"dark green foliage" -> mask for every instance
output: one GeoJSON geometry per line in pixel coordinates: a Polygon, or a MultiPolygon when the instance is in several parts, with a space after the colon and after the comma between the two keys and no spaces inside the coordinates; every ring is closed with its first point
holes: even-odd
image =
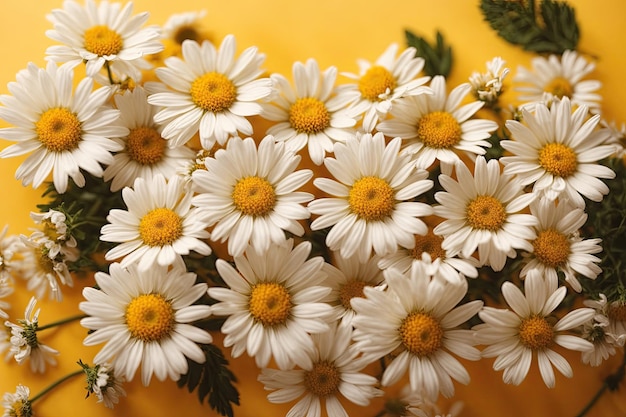
{"type": "Polygon", "coordinates": [[[452,48],[445,43],[443,36],[438,30],[436,34],[436,41],[435,45],[431,45],[423,38],[415,34],[408,30],[405,30],[406,41],[408,46],[416,48],[416,56],[422,57],[425,60],[424,71],[429,76],[441,75],[447,77],[450,73],[453,61],[452,48]]]}

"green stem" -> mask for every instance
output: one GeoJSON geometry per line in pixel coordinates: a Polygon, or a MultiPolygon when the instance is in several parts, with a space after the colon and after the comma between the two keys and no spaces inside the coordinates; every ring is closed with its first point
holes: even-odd
{"type": "Polygon", "coordinates": [[[105,63],[105,67],[107,71],[107,73],[109,80],[112,85],[115,84],[110,66],[110,61],[106,61],[105,63]]]}
{"type": "Polygon", "coordinates": [[[28,401],[32,404],[56,387],[66,381],[74,377],[85,373],[83,369],[71,373],[56,381],[47,387],[32,398],[28,401]]]}
{"type": "Polygon", "coordinates": [[[87,315],[83,314],[80,315],[72,316],[64,319],[41,326],[36,329],[36,331],[41,331],[68,323],[79,320],[83,318],[87,317],[87,315]]]}
{"type": "Polygon", "coordinates": [[[626,369],[626,351],[625,349],[622,362],[615,372],[606,377],[603,384],[595,394],[589,402],[581,411],[576,417],[584,417],[588,413],[607,390],[608,389],[612,391],[616,390],[624,378],[626,369]]]}

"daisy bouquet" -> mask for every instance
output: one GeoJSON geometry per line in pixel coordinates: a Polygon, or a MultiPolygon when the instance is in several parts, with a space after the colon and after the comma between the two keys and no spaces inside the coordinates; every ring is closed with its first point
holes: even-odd
{"type": "Polygon", "coordinates": [[[452,50],[440,32],[433,44],[407,29],[405,45],[393,43],[373,57],[359,60],[357,73],[340,72],[336,66],[322,68],[314,58],[293,63],[291,74],[267,73],[264,54],[254,46],[238,49],[235,34],[210,35],[202,12],[175,14],[162,25],[148,25],[149,12],[136,12],[131,3],[67,0],[48,14],[46,65],[27,64],[0,98],[0,138],[11,143],[0,151],[0,159],[26,155],[14,176],[25,186],[43,190],[42,201],[31,214],[34,225],[31,235],[0,233],[0,354],[44,376],[65,353],[46,343],[43,330],[79,321],[79,344],[97,349],[91,357],[75,357],[76,369],[36,395],[16,380],[16,391],[4,394],[5,417],[36,415],[38,400],[68,379],[82,377],[87,391],[109,408],[124,406],[127,387],[136,380],[145,386],[168,379],[195,395],[217,415],[238,416],[241,378],[230,366],[250,358],[252,367],[245,371],[268,392],[266,402],[285,405],[276,412],[292,416],[396,416],[479,415],[470,398],[456,398],[458,387],[472,383],[473,361],[500,375],[503,384],[521,385],[535,366],[547,390],[556,386],[560,377],[575,377],[570,358],[592,368],[611,360],[615,365],[578,415],[587,415],[604,392],[618,390],[625,373],[626,293],[622,262],[626,232],[624,206],[624,129],[602,115],[601,83],[594,79],[595,58],[578,50],[579,32],[574,9],[563,1],[521,2],[483,0],[478,4],[485,21],[502,39],[535,54],[529,67],[520,66],[513,75],[503,56],[495,56],[461,83],[451,84],[452,50]],[[78,315],[45,324],[38,302],[64,304],[70,287],[79,288],[78,315]],[[32,294],[22,319],[11,298],[24,291],[32,294]],[[503,93],[519,95],[513,104],[502,101],[503,93]]]}

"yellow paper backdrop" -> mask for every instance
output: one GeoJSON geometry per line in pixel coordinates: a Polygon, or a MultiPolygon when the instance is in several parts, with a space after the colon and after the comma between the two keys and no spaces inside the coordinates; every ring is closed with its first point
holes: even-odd
{"type": "MultiPolygon", "coordinates": [[[[162,2],[136,0],[134,12],[150,11],[150,24],[164,24],[170,14],[203,9],[208,12],[204,21],[213,37],[218,42],[228,33],[235,34],[239,51],[255,44],[267,57],[264,67],[270,72],[280,72],[290,78],[292,62],[315,58],[323,69],[334,64],[340,71],[357,72],[356,58],[375,60],[391,42],[404,43],[404,28],[433,40],[436,29],[441,30],[449,44],[453,46],[455,63],[448,85],[453,86],[466,81],[473,70],[484,71],[485,62],[498,55],[503,57],[511,69],[507,85],[519,64],[528,67],[533,55],[505,43],[483,21],[476,0],[427,1],[423,0],[323,0],[311,1],[275,0],[260,1],[248,0],[182,0],[162,2]]],[[[473,417],[509,416],[514,417],[574,416],[586,403],[619,361],[619,357],[597,368],[581,367],[579,354],[570,354],[566,356],[575,369],[575,377],[570,380],[558,375],[556,389],[545,388],[535,368],[520,387],[502,384],[501,373],[491,370],[492,359],[475,363],[465,362],[473,381],[468,387],[457,384],[457,399],[466,403],[462,416],[473,417]]],[[[84,380],[79,378],[65,384],[36,403],[34,410],[39,417],[74,416],[124,416],[215,415],[206,404],[200,405],[195,395],[180,389],[171,381],[159,382],[154,379],[150,387],[142,387],[138,378],[125,386],[129,395],[111,412],[93,398],[85,399],[84,380]]],[[[599,57],[593,77],[603,82],[603,113],[608,120],[626,121],[624,70],[626,63],[624,54],[626,3],[620,0],[572,0],[582,32],[580,50],[599,57]]],[[[31,61],[43,67],[45,49],[53,43],[44,34],[51,26],[44,16],[52,9],[62,7],[62,0],[1,0],[0,29],[0,93],[7,93],[6,83],[14,80],[16,73],[31,61]]],[[[86,331],[76,323],[42,333],[42,340],[61,352],[58,366],[50,368],[44,375],[31,375],[28,365],[19,366],[13,362],[0,362],[0,392],[14,392],[17,383],[26,384],[34,395],[53,381],[76,369],[75,363],[79,358],[89,363],[99,348],[86,348],[81,345],[86,331]]],[[[14,172],[24,158],[0,159],[1,188],[0,225],[9,224],[9,234],[28,233],[32,223],[28,214],[40,200],[41,191],[23,187],[14,177],[14,172]]],[[[251,359],[245,357],[232,361],[232,368],[239,378],[242,405],[234,410],[237,417],[267,417],[284,415],[291,405],[273,405],[266,401],[262,385],[256,381],[258,371],[251,359]]],[[[91,281],[78,281],[73,289],[66,290],[63,304],[41,299],[38,305],[42,310],[39,323],[44,324],[76,313],[82,287],[91,281]]],[[[626,415],[626,401],[623,388],[620,392],[606,394],[589,416],[617,417],[626,415]]],[[[10,312],[13,321],[21,316],[30,296],[19,281],[10,312]]],[[[380,408],[382,401],[376,401],[367,409],[352,408],[351,416],[373,417],[380,408]]],[[[0,150],[11,143],[0,139],[0,150]]],[[[504,97],[511,101],[515,94],[509,93],[504,97]]]]}

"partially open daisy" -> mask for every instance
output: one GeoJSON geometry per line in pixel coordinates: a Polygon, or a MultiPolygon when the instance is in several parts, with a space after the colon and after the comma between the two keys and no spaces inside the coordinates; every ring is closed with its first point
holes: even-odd
{"type": "Polygon", "coordinates": [[[385,120],[393,104],[405,97],[431,93],[429,88],[423,85],[429,81],[430,77],[418,77],[424,66],[424,59],[417,56],[415,48],[411,47],[407,48],[397,57],[398,45],[394,43],[389,46],[374,63],[362,59],[357,61],[359,68],[359,74],[343,73],[342,75],[357,81],[353,84],[345,84],[345,90],[354,102],[351,108],[355,114],[363,117],[362,126],[365,132],[372,132],[379,120],[385,120]]]}
{"type": "Polygon", "coordinates": [[[83,290],[84,301],[78,307],[89,316],[81,320],[81,326],[94,331],[83,340],[86,347],[106,343],[93,359],[95,363],[109,362],[119,375],[130,381],[141,364],[141,382],[147,386],[154,374],[160,381],[168,377],[175,381],[188,370],[188,358],[198,363],[204,363],[205,355],[199,345],[211,343],[213,339],[209,333],[192,324],[210,315],[210,306],[192,304],[206,293],[207,285],[203,283],[196,284],[196,274],[187,272],[182,262],[178,262],[170,268],[157,265],[141,273],[134,264],[125,268],[116,262],[110,265],[109,274],[99,272],[94,275],[99,289],[87,287],[83,290]]]}
{"type": "Polygon", "coordinates": [[[268,395],[268,400],[273,403],[286,403],[302,397],[291,409],[287,415],[300,416],[319,416],[323,401],[328,416],[348,416],[338,398],[342,396],[351,402],[364,407],[369,405],[371,398],[382,395],[382,391],[374,386],[379,382],[375,377],[359,371],[368,363],[358,358],[359,352],[350,348],[352,331],[351,327],[333,325],[329,330],[323,333],[313,335],[315,350],[311,354],[311,363],[302,367],[302,369],[282,370],[264,368],[258,380],[265,385],[265,390],[275,390],[268,395]]]}
{"type": "Polygon", "coordinates": [[[278,93],[272,97],[272,101],[264,105],[262,116],[267,119],[278,123],[272,126],[267,130],[267,134],[274,136],[276,141],[285,141],[288,147],[296,152],[308,145],[308,151],[312,161],[317,165],[322,164],[325,153],[332,152],[334,141],[343,141],[354,135],[356,119],[345,110],[351,99],[349,94],[345,94],[335,87],[337,72],[336,67],[330,67],[321,73],[317,62],[313,59],[309,59],[306,63],[296,62],[293,66],[293,77],[296,88],[292,88],[287,79],[281,74],[272,74],[271,78],[278,93]]]}
{"type": "Polygon", "coordinates": [[[504,91],[504,79],[510,70],[504,66],[506,62],[500,57],[496,57],[486,63],[487,71],[486,73],[475,72],[470,76],[469,81],[472,87],[472,93],[476,99],[485,102],[487,106],[492,106],[496,104],[500,96],[504,91]]]}
{"type": "Polygon", "coordinates": [[[347,258],[357,253],[361,261],[368,260],[373,249],[376,254],[380,256],[397,251],[398,246],[409,248],[414,247],[414,234],[425,234],[427,230],[425,223],[418,217],[432,215],[432,208],[426,204],[413,201],[413,199],[433,187],[433,181],[426,179],[428,173],[424,170],[417,170],[406,155],[399,155],[401,139],[397,137],[386,145],[384,135],[379,132],[374,135],[368,134],[352,138],[344,143],[335,143],[334,158],[327,157],[323,163],[335,180],[319,177],[314,180],[314,185],[333,197],[316,199],[307,205],[311,212],[320,216],[311,223],[311,230],[319,230],[332,226],[326,238],[326,244],[332,250],[338,250],[342,256],[347,258]]]}
{"type": "Polygon", "coordinates": [[[439,175],[439,180],[444,190],[436,193],[435,198],[441,205],[435,207],[435,214],[447,220],[434,227],[434,233],[444,237],[442,249],[458,252],[465,258],[472,256],[477,249],[481,265],[490,265],[494,271],[499,271],[504,267],[507,257],[516,257],[515,249],[532,250],[530,241],[536,237],[533,226],[537,224],[537,219],[533,215],[520,213],[536,197],[531,193],[524,193],[522,184],[518,179],[502,173],[498,160],[492,159],[488,162],[480,155],[476,160],[473,177],[466,165],[460,161],[456,165],[457,181],[444,174],[439,175]]]}
{"type": "Polygon", "coordinates": [[[461,105],[463,100],[471,90],[471,85],[467,83],[460,84],[448,94],[446,90],[446,79],[442,76],[435,76],[430,83],[433,94],[424,94],[396,103],[389,113],[394,117],[379,124],[377,129],[390,137],[401,137],[404,141],[403,152],[410,154],[418,167],[428,168],[436,159],[451,164],[460,160],[458,152],[462,152],[473,158],[477,155],[484,155],[490,144],[487,140],[498,126],[495,121],[471,118],[485,103],[481,101],[474,101],[461,105]]]}
{"type": "Polygon", "coordinates": [[[4,393],[3,400],[3,404],[4,412],[3,417],[32,417],[32,404],[29,399],[30,395],[30,389],[26,386],[20,384],[16,386],[16,393],[4,393]]]}
{"type": "Polygon", "coordinates": [[[157,264],[165,266],[173,263],[193,250],[203,255],[210,255],[211,249],[204,240],[208,238],[207,225],[198,209],[191,207],[192,194],[186,191],[181,177],[175,175],[167,182],[162,175],[158,174],[148,180],[140,177],[135,180],[134,188],[125,187],[122,191],[122,196],[128,210],[112,209],[107,217],[108,224],[102,226],[100,241],[120,243],[105,254],[106,260],[114,260],[124,257],[121,261],[122,268],[138,261],[139,269],[144,271],[157,264]]]}
{"type": "Polygon", "coordinates": [[[576,207],[585,208],[585,202],[582,196],[596,202],[601,201],[610,189],[599,178],[612,179],[616,175],[609,167],[596,163],[615,152],[615,147],[606,143],[606,135],[593,133],[600,119],[599,114],[587,119],[587,108],[583,105],[572,112],[572,103],[569,98],[554,102],[549,109],[545,104],[537,104],[534,114],[522,109],[523,123],[513,120],[506,120],[506,127],[510,130],[513,140],[504,140],[500,142],[501,146],[514,155],[501,158],[505,173],[518,176],[524,185],[533,184],[533,191],[551,200],[567,198],[576,207]]]}
{"type": "Polygon", "coordinates": [[[222,146],[232,136],[238,136],[238,132],[248,136],[253,133],[253,127],[247,117],[260,114],[263,109],[258,101],[268,97],[273,92],[270,78],[258,78],[264,73],[260,66],[265,58],[263,54],[259,54],[256,47],[250,47],[243,51],[239,57],[235,59],[236,45],[234,36],[228,35],[223,40],[218,50],[209,40],[201,43],[191,40],[184,41],[182,47],[182,58],[172,57],[165,59],[165,67],[156,68],[156,75],[170,90],[151,94],[148,99],[149,103],[163,107],[155,116],[155,121],[164,125],[162,135],[175,146],[185,143],[198,132],[202,146],[209,151],[216,141],[222,146]]]}
{"type": "Polygon", "coordinates": [[[598,92],[601,86],[601,81],[584,79],[595,70],[595,63],[589,61],[573,50],[566,50],[561,56],[551,55],[546,58],[539,56],[531,60],[532,69],[530,70],[522,66],[518,67],[517,73],[512,80],[516,83],[514,89],[520,93],[519,100],[523,102],[522,107],[530,111],[538,104],[548,104],[553,101],[569,98],[574,106],[584,105],[591,113],[599,113],[601,96],[598,92]]]}
{"type": "Polygon", "coordinates": [[[0,118],[16,126],[0,129],[0,137],[19,142],[2,150],[0,157],[5,158],[32,152],[20,166],[14,175],[25,185],[32,184],[34,188],[39,187],[52,171],[56,192],[63,193],[67,190],[69,176],[80,187],[86,185],[82,170],[100,178],[104,172],[101,164],[107,165],[113,161],[112,151],[121,150],[121,146],[110,138],[128,135],[128,129],[118,124],[119,111],[105,106],[111,92],[110,87],[101,87],[93,92],[93,79],[86,77],[81,80],[73,93],[73,71],[67,67],[60,67],[50,62],[44,70],[31,63],[16,75],[16,82],[9,83],[8,88],[12,95],[1,95],[0,100],[4,107],[0,107],[0,118]]]}
{"type": "Polygon", "coordinates": [[[106,168],[103,173],[103,179],[111,182],[111,191],[117,191],[127,186],[132,186],[136,178],[141,177],[150,181],[155,174],[160,173],[167,179],[173,176],[195,156],[195,152],[185,145],[173,147],[168,146],[168,142],[161,136],[162,126],[152,121],[157,108],[147,103],[147,94],[144,88],[137,86],[132,90],[128,90],[114,96],[116,107],[121,111],[120,124],[129,129],[128,137],[113,139],[124,148],[114,155],[113,161],[106,168]]]}
{"type": "Polygon", "coordinates": [[[419,268],[414,268],[410,274],[402,274],[393,268],[384,271],[388,289],[384,292],[371,288],[364,288],[366,298],[352,298],[352,305],[357,314],[353,320],[355,348],[369,356],[381,358],[394,352],[394,357],[384,370],[381,382],[384,387],[396,382],[408,372],[412,391],[423,392],[428,399],[434,399],[441,393],[448,398],[454,394],[453,379],[464,384],[470,383],[470,376],[463,366],[451,353],[469,360],[477,360],[481,357],[478,349],[474,348],[473,333],[469,330],[460,329],[459,326],[465,323],[481,309],[483,302],[478,300],[458,305],[468,291],[467,280],[456,284],[449,284],[434,280],[422,274],[419,268]]]}
{"type": "Polygon", "coordinates": [[[132,17],[133,2],[127,2],[122,9],[121,3],[110,3],[106,0],[100,1],[98,5],[94,0],[86,0],[84,7],[73,0],[65,0],[63,9],[54,9],[47,17],[55,27],[45,33],[48,37],[63,44],[49,47],[46,51],[47,59],[56,63],[67,63],[72,67],[85,61],[87,75],[91,77],[97,74],[106,64],[123,82],[127,77],[137,81],[141,79],[141,70],[149,68],[148,62],[144,59],[146,55],[157,53],[163,49],[163,44],[159,41],[160,33],[155,26],[141,28],[149,18],[149,12],[144,12],[132,17]]]}
{"type": "Polygon", "coordinates": [[[589,341],[593,344],[593,349],[581,352],[581,361],[592,366],[599,366],[603,361],[616,354],[616,347],[623,347],[626,339],[626,334],[617,335],[610,332],[609,327],[611,320],[608,316],[608,308],[609,304],[607,298],[604,294],[600,293],[597,299],[585,299],[582,304],[595,310],[593,318],[583,324],[581,333],[581,337],[589,341]]]}
{"type": "Polygon", "coordinates": [[[592,343],[568,331],[576,328],[592,318],[596,312],[590,308],[581,308],[573,309],[557,321],[553,318],[553,312],[561,304],[567,292],[566,286],[557,287],[553,281],[545,281],[537,271],[530,271],[524,282],[524,293],[509,280],[502,285],[502,294],[510,309],[500,309],[485,306],[478,316],[485,322],[475,326],[476,338],[481,344],[488,345],[482,352],[482,357],[496,357],[493,367],[495,371],[504,370],[503,379],[506,384],[519,385],[525,378],[529,370],[533,356],[537,356],[540,373],[546,385],[551,388],[555,386],[555,376],[552,366],[556,367],[558,371],[567,377],[572,377],[573,371],[566,359],[553,349],[558,345],[567,349],[582,351],[594,349],[592,343]]]}
{"type": "Polygon", "coordinates": [[[221,258],[216,261],[216,269],[229,288],[211,287],[208,291],[209,296],[220,301],[212,306],[213,315],[228,316],[220,331],[225,334],[224,347],[232,347],[232,356],[236,358],[246,352],[255,358],[258,367],[266,367],[272,357],[280,369],[290,369],[296,364],[302,367],[312,365],[311,355],[314,350],[314,343],[309,335],[328,331],[327,321],[333,316],[331,306],[322,302],[332,289],[322,285],[325,278],[323,257],[315,257],[307,260],[311,250],[311,244],[305,241],[294,247],[293,239],[289,239],[282,245],[275,245],[261,255],[252,250],[234,258],[235,268],[221,258]]]}

